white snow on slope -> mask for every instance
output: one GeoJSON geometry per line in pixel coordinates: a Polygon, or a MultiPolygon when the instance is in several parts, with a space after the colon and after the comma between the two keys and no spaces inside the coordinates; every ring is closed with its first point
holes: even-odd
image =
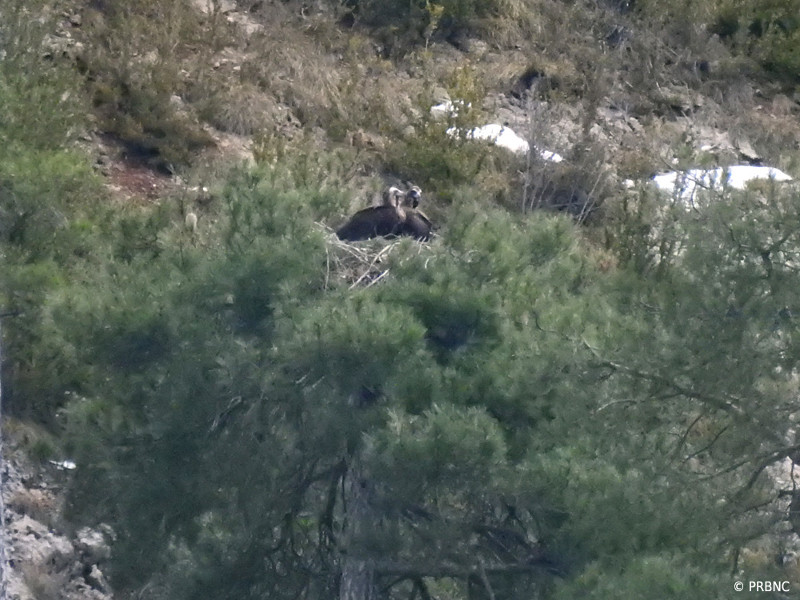
{"type": "Polygon", "coordinates": [[[457,100],[453,102],[449,100],[444,101],[431,107],[430,111],[432,116],[436,119],[451,116],[456,117],[460,109],[464,107],[469,108],[471,107],[471,103],[466,103],[462,100],[457,100]]]}
{"type": "MultiPolygon", "coordinates": [[[[506,126],[498,124],[488,124],[482,126],[476,127],[466,132],[466,139],[485,140],[510,151],[517,154],[527,154],[530,150],[530,144],[510,128],[506,126]]],[[[545,160],[556,162],[561,162],[564,158],[554,152],[543,150],[539,150],[539,155],[545,160]]],[[[456,137],[460,134],[456,127],[450,127],[446,133],[451,136],[456,137]]]]}
{"type": "Polygon", "coordinates": [[[653,179],[657,188],[671,194],[689,204],[693,202],[698,189],[708,189],[720,192],[726,188],[744,189],[750,181],[771,179],[777,182],[791,181],[791,177],[777,168],[761,166],[745,165],[734,165],[709,169],[691,169],[687,171],[675,171],[657,175],[653,179]]]}

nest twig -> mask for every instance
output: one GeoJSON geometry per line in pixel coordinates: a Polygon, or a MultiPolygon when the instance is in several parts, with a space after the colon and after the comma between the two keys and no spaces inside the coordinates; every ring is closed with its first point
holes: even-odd
{"type": "MultiPolygon", "coordinates": [[[[350,290],[359,289],[365,289],[377,284],[388,276],[390,270],[385,264],[388,257],[402,242],[402,238],[386,239],[381,237],[354,243],[340,240],[330,228],[317,222],[317,226],[324,230],[326,235],[326,264],[325,289],[328,289],[332,280],[343,281],[348,285],[350,290]]],[[[417,244],[421,250],[425,244],[417,244]]]]}

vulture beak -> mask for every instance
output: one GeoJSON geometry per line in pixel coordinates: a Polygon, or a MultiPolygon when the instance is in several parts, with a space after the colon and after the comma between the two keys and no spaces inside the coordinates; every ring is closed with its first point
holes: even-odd
{"type": "Polygon", "coordinates": [[[413,188],[407,192],[407,196],[411,201],[410,203],[413,208],[417,208],[419,204],[420,198],[421,197],[420,192],[418,188],[413,188]]]}

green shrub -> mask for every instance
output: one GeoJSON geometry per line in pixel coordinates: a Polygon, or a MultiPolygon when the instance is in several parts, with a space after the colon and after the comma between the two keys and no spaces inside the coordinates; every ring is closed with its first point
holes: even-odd
{"type": "Polygon", "coordinates": [[[109,65],[104,73],[102,81],[92,83],[94,107],[100,117],[101,128],[121,141],[127,148],[130,157],[139,159],[164,171],[188,164],[196,151],[213,144],[212,138],[202,129],[197,121],[177,108],[170,100],[179,90],[178,80],[169,77],[169,73],[159,73],[156,67],[137,74],[116,71],[109,65]]]}
{"type": "Polygon", "coordinates": [[[65,401],[64,389],[78,387],[85,373],[84,365],[76,364],[74,348],[64,340],[46,307],[50,299],[64,293],[69,287],[71,270],[102,251],[96,230],[88,215],[99,215],[97,200],[102,196],[100,184],[84,155],[68,148],[87,123],[82,105],[81,82],[70,66],[48,48],[47,35],[55,24],[50,11],[40,2],[9,1],[0,6],[0,101],[3,112],[0,122],[0,253],[4,265],[0,272],[0,310],[3,314],[3,347],[4,401],[10,413],[52,425],[56,408],[65,401]]]}
{"type": "Polygon", "coordinates": [[[792,83],[800,83],[800,2],[794,2],[791,6],[778,9],[759,11],[758,15],[751,23],[749,30],[753,36],[750,43],[751,53],[769,71],[792,83]]]}
{"type": "Polygon", "coordinates": [[[693,30],[694,23],[705,23],[710,33],[720,36],[736,54],[749,57],[757,61],[768,71],[790,83],[796,83],[800,78],[800,4],[797,0],[717,0],[707,3],[684,3],[674,5],[645,0],[636,4],[637,11],[648,20],[684,24],[685,34],[693,30]]]}
{"type": "Polygon", "coordinates": [[[30,260],[52,257],[66,263],[72,255],[86,251],[85,238],[88,233],[78,224],[72,222],[72,217],[83,210],[93,208],[94,201],[100,196],[99,183],[89,167],[86,158],[77,154],[59,150],[33,150],[16,144],[0,149],[0,242],[14,245],[23,251],[30,260]]]}
{"type": "Polygon", "coordinates": [[[508,9],[508,5],[514,3],[508,0],[349,0],[345,3],[368,23],[378,25],[398,27],[405,30],[415,30],[420,33],[419,42],[425,37],[430,37],[430,32],[424,33],[424,29],[435,30],[440,24],[460,27],[474,23],[476,20],[490,16],[504,14],[508,9]]]}
{"type": "Polygon", "coordinates": [[[468,134],[471,129],[481,123],[481,104],[485,95],[485,89],[479,74],[469,66],[461,66],[450,72],[445,81],[449,95],[453,100],[455,110],[440,121],[432,116],[429,110],[434,100],[424,92],[418,100],[423,116],[413,133],[397,138],[387,149],[385,161],[390,171],[421,185],[426,192],[432,192],[447,202],[454,200],[466,181],[478,186],[492,200],[509,202],[514,181],[508,174],[517,167],[520,159],[504,149],[494,146],[491,142],[469,139],[468,134]]]}
{"type": "Polygon", "coordinates": [[[680,556],[644,555],[637,558],[627,565],[624,573],[619,569],[600,563],[590,566],[576,581],[559,585],[554,599],[563,599],[579,597],[591,600],[613,598],[670,598],[676,600],[690,600],[701,597],[711,600],[721,600],[729,597],[726,587],[733,588],[733,580],[729,578],[710,576],[695,564],[688,564],[680,556]]]}
{"type": "Polygon", "coordinates": [[[426,188],[443,194],[452,193],[455,186],[465,181],[474,181],[487,162],[491,163],[492,151],[488,149],[487,144],[455,139],[445,132],[448,128],[446,124],[430,122],[412,136],[398,141],[389,148],[387,154],[387,164],[390,170],[409,180],[427,183],[426,188]]]}
{"type": "Polygon", "coordinates": [[[27,1],[9,0],[0,7],[0,104],[3,114],[0,124],[0,147],[6,150],[11,143],[42,149],[56,149],[73,138],[85,121],[85,106],[80,91],[81,82],[69,65],[58,55],[46,60],[50,51],[47,46],[47,37],[56,22],[43,5],[44,0],[27,1]],[[31,13],[37,14],[39,18],[32,18],[31,13]]]}

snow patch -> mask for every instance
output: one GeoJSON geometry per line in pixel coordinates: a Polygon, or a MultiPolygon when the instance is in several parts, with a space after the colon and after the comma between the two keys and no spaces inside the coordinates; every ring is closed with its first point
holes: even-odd
{"type": "Polygon", "coordinates": [[[51,460],[48,462],[60,470],[74,470],[77,466],[75,462],[71,460],[67,459],[66,460],[60,461],[51,460]]]}
{"type": "Polygon", "coordinates": [[[693,202],[699,189],[707,189],[717,191],[722,191],[727,188],[732,188],[741,190],[745,189],[748,183],[755,180],[773,180],[777,182],[791,181],[792,177],[778,169],[771,167],[747,165],[735,165],[710,169],[691,169],[687,171],[675,171],[657,175],[652,179],[659,190],[672,194],[677,198],[689,204],[693,202]]]}
{"type": "Polygon", "coordinates": [[[510,128],[499,124],[489,124],[478,127],[476,127],[467,132],[466,137],[470,139],[484,140],[489,141],[496,145],[507,149],[515,153],[522,154],[529,152],[530,148],[529,143],[510,128]]]}
{"type": "MultiPolygon", "coordinates": [[[[466,132],[466,139],[484,140],[506,149],[516,154],[527,154],[531,148],[529,142],[520,136],[510,128],[504,125],[496,124],[489,124],[477,127],[466,132]]],[[[563,161],[563,157],[554,152],[546,150],[537,150],[542,159],[554,162],[559,162],[563,161]]],[[[454,138],[459,136],[458,128],[452,127],[445,132],[454,138]]]]}
{"type": "Polygon", "coordinates": [[[466,103],[462,100],[457,100],[453,102],[449,100],[444,101],[431,107],[430,112],[434,118],[442,118],[450,116],[456,117],[463,107],[470,108],[472,103],[466,103]]]}

